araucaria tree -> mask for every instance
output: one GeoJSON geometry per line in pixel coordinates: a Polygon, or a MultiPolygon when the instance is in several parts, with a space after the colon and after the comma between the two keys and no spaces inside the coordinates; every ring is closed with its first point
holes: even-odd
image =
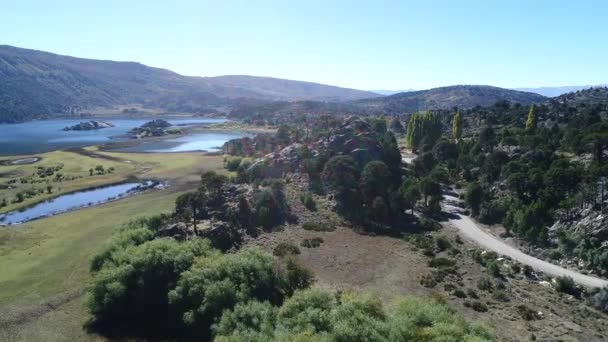
{"type": "Polygon", "coordinates": [[[452,131],[453,137],[457,140],[461,138],[462,134],[463,124],[463,120],[460,111],[456,111],[453,118],[453,124],[452,131]]]}
{"type": "Polygon", "coordinates": [[[526,130],[531,131],[535,129],[537,124],[536,117],[534,110],[534,105],[532,104],[528,113],[526,124],[526,130]]]}

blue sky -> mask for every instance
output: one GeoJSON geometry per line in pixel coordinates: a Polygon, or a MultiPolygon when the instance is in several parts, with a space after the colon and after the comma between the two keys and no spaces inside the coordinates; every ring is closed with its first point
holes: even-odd
{"type": "Polygon", "coordinates": [[[409,1],[316,1],[232,1],[226,0],[204,1],[142,1],[35,1],[22,0],[0,2],[0,43],[89,58],[137,61],[148,65],[170,69],[186,75],[211,76],[227,74],[247,74],[303,80],[363,89],[420,89],[453,84],[487,84],[505,87],[529,87],[596,84],[608,82],[608,1],[513,0],[409,1]]]}

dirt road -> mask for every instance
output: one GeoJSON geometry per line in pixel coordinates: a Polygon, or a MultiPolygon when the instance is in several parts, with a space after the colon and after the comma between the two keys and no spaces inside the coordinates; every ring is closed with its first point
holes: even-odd
{"type": "Polygon", "coordinates": [[[443,210],[450,215],[449,223],[459,229],[463,236],[485,248],[509,257],[519,262],[530,266],[535,270],[540,271],[553,276],[569,276],[578,284],[588,287],[601,287],[608,286],[608,281],[600,278],[590,276],[555,265],[526,254],[515,248],[507,244],[500,239],[482,230],[470,217],[466,216],[461,213],[462,209],[458,205],[459,199],[449,192],[444,194],[444,199],[442,203],[443,210]]]}

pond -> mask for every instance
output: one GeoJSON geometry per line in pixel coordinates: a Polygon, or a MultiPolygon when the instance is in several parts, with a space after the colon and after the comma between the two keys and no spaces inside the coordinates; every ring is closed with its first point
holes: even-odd
{"type": "Polygon", "coordinates": [[[74,210],[104,203],[121,198],[155,187],[159,187],[163,184],[153,181],[147,181],[143,182],[133,182],[111,185],[87,190],[79,191],[59,196],[39,203],[27,208],[21,210],[17,210],[4,214],[0,214],[0,225],[10,225],[17,224],[74,210]]]}
{"type": "Polygon", "coordinates": [[[141,125],[153,119],[164,119],[177,126],[186,126],[198,124],[226,123],[226,119],[216,119],[158,116],[153,118],[139,118],[135,119],[106,117],[102,118],[70,119],[33,121],[14,124],[0,124],[0,155],[16,155],[41,153],[55,150],[87,146],[106,143],[112,141],[122,141],[130,139],[124,135],[130,130],[141,125]],[[74,125],[87,120],[99,120],[111,123],[115,127],[85,131],[63,131],[64,127],[74,125]]]}

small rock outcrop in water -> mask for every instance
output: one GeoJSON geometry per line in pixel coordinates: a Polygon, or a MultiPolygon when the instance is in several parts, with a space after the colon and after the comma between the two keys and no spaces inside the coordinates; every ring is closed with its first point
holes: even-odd
{"type": "Polygon", "coordinates": [[[166,129],[173,126],[168,122],[161,119],[156,119],[146,123],[141,126],[133,129],[128,133],[131,137],[136,138],[154,137],[161,136],[168,134],[178,134],[183,133],[178,129],[166,129]]]}
{"type": "Polygon", "coordinates": [[[167,128],[172,126],[170,123],[165,120],[160,119],[156,119],[148,122],[142,125],[141,128],[167,128]]]}
{"type": "Polygon", "coordinates": [[[96,121],[92,120],[85,122],[81,122],[75,125],[63,128],[63,131],[84,131],[101,129],[106,128],[114,127],[114,125],[110,123],[101,121],[96,121]]]}

